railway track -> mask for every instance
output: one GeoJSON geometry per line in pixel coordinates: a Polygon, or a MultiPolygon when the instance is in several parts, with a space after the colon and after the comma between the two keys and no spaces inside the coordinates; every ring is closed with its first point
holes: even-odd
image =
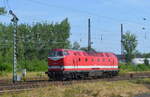
{"type": "Polygon", "coordinates": [[[100,81],[113,81],[128,80],[132,80],[142,78],[150,78],[150,73],[129,73],[131,74],[127,74],[116,76],[112,78],[105,78],[87,79],[79,80],[63,81],[49,81],[44,79],[38,80],[32,80],[24,82],[17,82],[13,84],[13,83],[10,82],[6,83],[8,82],[4,83],[5,82],[1,83],[0,84],[0,94],[9,93],[19,92],[24,91],[29,91],[36,88],[49,86],[52,85],[69,85],[79,83],[95,82],[100,81]]]}

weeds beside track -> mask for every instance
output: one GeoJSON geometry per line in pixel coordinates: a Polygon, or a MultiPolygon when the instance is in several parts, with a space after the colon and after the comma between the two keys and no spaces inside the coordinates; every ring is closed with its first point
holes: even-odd
{"type": "Polygon", "coordinates": [[[120,75],[110,78],[97,78],[93,79],[89,78],[80,80],[76,80],[62,81],[49,81],[45,78],[40,77],[42,78],[41,79],[37,78],[33,78],[24,82],[19,82],[13,83],[9,81],[4,82],[6,81],[4,81],[1,83],[0,84],[0,94],[8,93],[12,93],[16,92],[16,93],[24,91],[29,91],[36,88],[42,87],[46,87],[52,85],[70,85],[80,83],[87,83],[91,82],[104,81],[113,81],[128,80],[133,80],[141,78],[150,78],[150,73],[129,73],[131,74],[126,74],[120,75]]]}

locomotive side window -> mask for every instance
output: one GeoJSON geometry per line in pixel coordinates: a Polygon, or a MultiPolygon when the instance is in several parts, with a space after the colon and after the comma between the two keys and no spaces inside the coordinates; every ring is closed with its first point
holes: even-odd
{"type": "Polygon", "coordinates": [[[87,62],[88,60],[86,57],[85,61],[87,62]]]}
{"type": "Polygon", "coordinates": [[[98,62],[100,62],[100,59],[97,59],[98,62]]]}
{"type": "Polygon", "coordinates": [[[94,59],[92,59],[92,62],[94,62],[94,59]]]}
{"type": "Polygon", "coordinates": [[[103,59],[103,63],[105,60],[106,59],[103,59]]]}
{"type": "Polygon", "coordinates": [[[79,59],[79,63],[81,61],[80,57],[79,59]]]}

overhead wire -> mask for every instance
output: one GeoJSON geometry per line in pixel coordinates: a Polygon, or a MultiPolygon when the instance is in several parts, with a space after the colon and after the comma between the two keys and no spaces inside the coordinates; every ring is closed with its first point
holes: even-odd
{"type": "Polygon", "coordinates": [[[79,9],[72,8],[60,5],[56,5],[48,3],[43,2],[36,0],[26,0],[30,2],[31,2],[35,4],[35,3],[39,5],[43,5],[44,6],[57,8],[61,9],[75,12],[83,14],[91,15],[98,18],[98,19],[101,18],[108,19],[110,22],[110,20],[116,22],[120,24],[120,21],[132,24],[135,24],[140,25],[140,23],[134,21],[132,22],[128,20],[122,19],[117,19],[112,17],[100,15],[95,13],[83,10],[79,9]]]}
{"type": "MultiPolygon", "coordinates": [[[[59,8],[63,9],[67,10],[66,9],[71,11],[75,11],[81,13],[85,13],[89,15],[98,16],[96,17],[101,17],[111,20],[119,22],[117,21],[121,22],[119,21],[125,21],[129,23],[135,24],[139,24],[140,23],[130,22],[126,20],[121,20],[123,19],[119,20],[121,19],[116,19],[111,17],[99,15],[95,13],[90,12],[77,9],[71,8],[69,8],[65,6],[59,6],[61,5],[57,6],[59,5],[55,5],[47,3],[46,3],[36,0],[26,0],[32,2],[32,3],[36,3],[37,4],[46,6],[51,7],[59,8]]],[[[11,9],[9,5],[9,4],[8,0],[1,0],[4,2],[5,6],[6,7],[10,9],[11,9]]]]}
{"type": "MultiPolygon", "coordinates": [[[[36,0],[26,0],[30,2],[31,2],[35,4],[35,3],[39,5],[50,7],[53,7],[65,10],[67,10],[75,12],[89,15],[93,15],[94,17],[103,18],[114,21],[120,24],[120,21],[128,23],[135,24],[141,26],[138,22],[133,22],[123,19],[117,19],[112,17],[104,16],[91,12],[78,9],[68,7],[64,6],[60,5],[62,6],[58,5],[56,5],[48,3],[46,3],[42,1],[43,2],[36,0]]],[[[7,1],[3,0],[1,1],[5,1],[5,2],[5,6],[10,9],[9,3],[8,0],[5,0],[7,1]]]]}
{"type": "Polygon", "coordinates": [[[127,20],[120,19],[116,19],[111,17],[99,15],[95,13],[90,12],[77,9],[71,8],[69,8],[65,6],[62,6],[58,5],[60,6],[52,4],[43,2],[36,0],[30,0],[30,2],[35,3],[41,5],[47,6],[48,7],[52,7],[64,9],[67,10],[65,9],[72,11],[73,11],[80,13],[84,14],[83,13],[85,14],[92,15],[98,17],[102,17],[106,19],[108,19],[114,21],[118,23],[118,21],[121,22],[119,21],[127,22],[129,24],[130,23],[131,24],[135,24],[139,26],[143,26],[141,25],[140,24],[136,22],[132,22],[127,20]]]}

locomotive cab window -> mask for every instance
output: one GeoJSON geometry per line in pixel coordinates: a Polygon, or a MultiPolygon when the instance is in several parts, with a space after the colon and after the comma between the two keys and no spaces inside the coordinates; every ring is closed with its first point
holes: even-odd
{"type": "Polygon", "coordinates": [[[63,52],[61,51],[52,51],[49,53],[49,57],[52,57],[63,56],[63,52]]]}
{"type": "Polygon", "coordinates": [[[68,55],[70,54],[66,51],[64,51],[63,53],[64,55],[68,55]]]}

